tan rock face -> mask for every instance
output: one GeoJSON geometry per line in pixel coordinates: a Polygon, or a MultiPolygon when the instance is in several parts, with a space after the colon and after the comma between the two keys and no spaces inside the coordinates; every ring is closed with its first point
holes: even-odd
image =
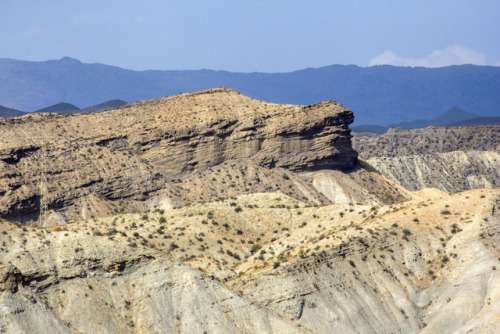
{"type": "MultiPolygon", "coordinates": [[[[357,154],[351,149],[349,124],[353,122],[353,115],[351,111],[332,101],[309,106],[274,105],[250,99],[230,90],[214,90],[180,97],[180,103],[186,104],[176,113],[172,113],[173,122],[169,121],[167,126],[158,129],[148,136],[144,136],[134,144],[149,151],[147,156],[153,164],[162,169],[178,173],[216,165],[227,160],[249,159],[257,165],[268,167],[281,167],[295,171],[325,168],[350,169],[355,165],[357,154]],[[155,154],[168,148],[167,157],[160,157],[155,154]]],[[[138,108],[132,105],[131,109],[138,108]]]]}
{"type": "MultiPolygon", "coordinates": [[[[349,124],[354,120],[350,110],[332,101],[309,106],[278,105],[254,100],[229,89],[217,89],[134,103],[108,112],[67,116],[52,114],[29,115],[24,117],[2,120],[0,126],[0,215],[7,218],[35,222],[46,202],[49,211],[47,220],[57,224],[61,221],[58,212],[71,212],[81,218],[88,218],[100,210],[110,210],[110,201],[127,200],[142,201],[169,189],[168,183],[181,179],[190,173],[202,171],[229,161],[238,160],[244,164],[267,168],[281,168],[295,172],[328,169],[349,170],[356,164],[357,154],[351,147],[349,124]]],[[[127,205],[128,211],[138,209],[139,205],[127,205]]]]}

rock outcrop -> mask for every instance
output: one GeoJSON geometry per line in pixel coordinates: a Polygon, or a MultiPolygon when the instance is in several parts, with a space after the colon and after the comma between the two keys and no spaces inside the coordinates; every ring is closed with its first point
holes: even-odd
{"type": "MultiPolygon", "coordinates": [[[[278,105],[254,100],[229,89],[215,89],[205,91],[134,103],[107,112],[65,116],[57,114],[34,114],[0,121],[0,216],[33,223],[46,207],[54,224],[72,218],[83,218],[96,214],[88,212],[88,202],[95,212],[100,207],[110,208],[110,202],[133,200],[135,204],[126,204],[130,212],[141,207],[140,202],[166,191],[172,202],[183,196],[171,185],[194,173],[232,161],[261,168],[296,172],[313,171],[321,169],[350,170],[357,164],[357,153],[352,149],[349,125],[354,119],[350,110],[332,101],[308,106],[278,105]]],[[[208,201],[214,198],[201,198],[208,201]]]]}
{"type": "Polygon", "coordinates": [[[356,136],[353,141],[353,145],[363,159],[367,160],[373,157],[388,156],[406,156],[418,154],[427,154],[436,152],[441,153],[460,151],[489,151],[500,152],[500,125],[489,125],[487,126],[440,127],[430,127],[426,128],[405,130],[398,128],[391,128],[383,134],[374,136],[356,136]]]}
{"type": "Polygon", "coordinates": [[[3,256],[0,270],[0,333],[33,333],[37,332],[64,333],[84,332],[89,333],[302,333],[309,333],[292,320],[254,304],[200,272],[185,265],[171,261],[165,254],[157,251],[130,247],[103,239],[96,243],[88,236],[77,236],[67,239],[56,239],[28,252],[13,252],[11,256],[3,256]]]}
{"type": "Polygon", "coordinates": [[[410,190],[420,190],[426,188],[437,188],[450,193],[479,188],[495,188],[500,186],[500,125],[490,126],[446,127],[431,127],[423,129],[407,130],[392,128],[382,135],[374,136],[356,136],[353,141],[353,145],[360,155],[364,159],[386,177],[410,190]]]}

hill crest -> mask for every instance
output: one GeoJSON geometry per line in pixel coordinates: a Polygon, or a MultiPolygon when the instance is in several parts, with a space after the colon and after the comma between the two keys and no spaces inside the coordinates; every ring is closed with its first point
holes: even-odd
{"type": "Polygon", "coordinates": [[[35,111],[37,113],[54,113],[54,112],[58,113],[67,114],[76,112],[80,110],[81,109],[69,103],[64,102],[60,102],[51,106],[40,109],[35,111]]]}
{"type": "MultiPolygon", "coordinates": [[[[357,154],[352,148],[349,126],[354,118],[352,111],[333,101],[304,106],[275,104],[254,100],[231,89],[219,88],[133,103],[105,112],[73,115],[47,114],[34,114],[0,121],[0,138],[4,144],[0,152],[0,192],[4,192],[0,214],[11,219],[24,219],[33,223],[38,218],[41,198],[39,182],[41,165],[46,169],[49,194],[48,208],[55,220],[86,216],[88,211],[76,209],[84,202],[91,202],[90,211],[110,212],[112,200],[120,198],[130,200],[129,211],[152,205],[171,207],[194,201],[211,200],[225,194],[236,195],[257,191],[270,191],[287,187],[286,192],[298,198],[307,197],[313,202],[328,201],[336,196],[322,192],[315,187],[291,176],[283,177],[284,172],[314,172],[321,169],[352,170],[357,164],[357,154]],[[178,181],[190,185],[190,192],[178,190],[178,181]]],[[[360,190],[361,195],[352,194],[346,197],[351,202],[360,196],[374,197],[360,190]]]]}

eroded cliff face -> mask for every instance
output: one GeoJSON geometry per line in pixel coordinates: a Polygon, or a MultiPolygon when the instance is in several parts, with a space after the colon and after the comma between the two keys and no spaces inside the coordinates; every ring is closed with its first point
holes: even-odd
{"type": "MultiPolygon", "coordinates": [[[[143,209],[142,201],[158,196],[172,202],[186,202],[189,196],[175,188],[185,177],[231,161],[266,169],[279,169],[295,172],[313,171],[321,169],[350,170],[356,165],[357,153],[352,149],[349,125],[354,119],[350,110],[332,101],[309,106],[278,105],[254,100],[229,89],[215,89],[206,91],[134,103],[108,112],[66,116],[54,114],[29,115],[0,121],[0,216],[32,223],[40,216],[40,208],[47,207],[52,224],[59,224],[71,218],[87,218],[102,211],[137,210],[143,209]]],[[[210,200],[214,198],[202,196],[193,200],[210,200]]]]}
{"type": "Polygon", "coordinates": [[[275,333],[311,333],[292,320],[256,305],[195,269],[169,259],[163,252],[139,248],[133,248],[104,239],[97,243],[88,236],[81,235],[66,239],[53,239],[51,244],[47,243],[27,253],[17,253],[16,259],[4,255],[0,264],[0,332],[5,333],[34,333],[38,332],[63,333],[88,332],[99,333],[275,333]]]}
{"type": "Polygon", "coordinates": [[[386,156],[399,156],[419,154],[426,154],[434,152],[438,152],[442,153],[460,151],[500,151],[500,125],[489,125],[487,126],[438,127],[405,130],[398,128],[391,128],[384,134],[372,136],[356,136],[353,144],[363,159],[369,159],[373,157],[386,156]]]}
{"type": "Polygon", "coordinates": [[[443,127],[431,127],[423,129],[407,130],[392,128],[382,135],[374,136],[356,136],[353,141],[353,145],[360,155],[364,159],[386,177],[410,190],[419,190],[430,187],[437,188],[450,193],[479,188],[495,188],[500,186],[500,126],[496,125],[489,126],[443,127]]]}

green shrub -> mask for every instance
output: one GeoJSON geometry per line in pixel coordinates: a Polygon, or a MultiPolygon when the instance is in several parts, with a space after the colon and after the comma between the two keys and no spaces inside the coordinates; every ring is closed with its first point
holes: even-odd
{"type": "Polygon", "coordinates": [[[254,244],[251,249],[250,251],[253,255],[255,253],[263,247],[259,244],[254,244]]]}

